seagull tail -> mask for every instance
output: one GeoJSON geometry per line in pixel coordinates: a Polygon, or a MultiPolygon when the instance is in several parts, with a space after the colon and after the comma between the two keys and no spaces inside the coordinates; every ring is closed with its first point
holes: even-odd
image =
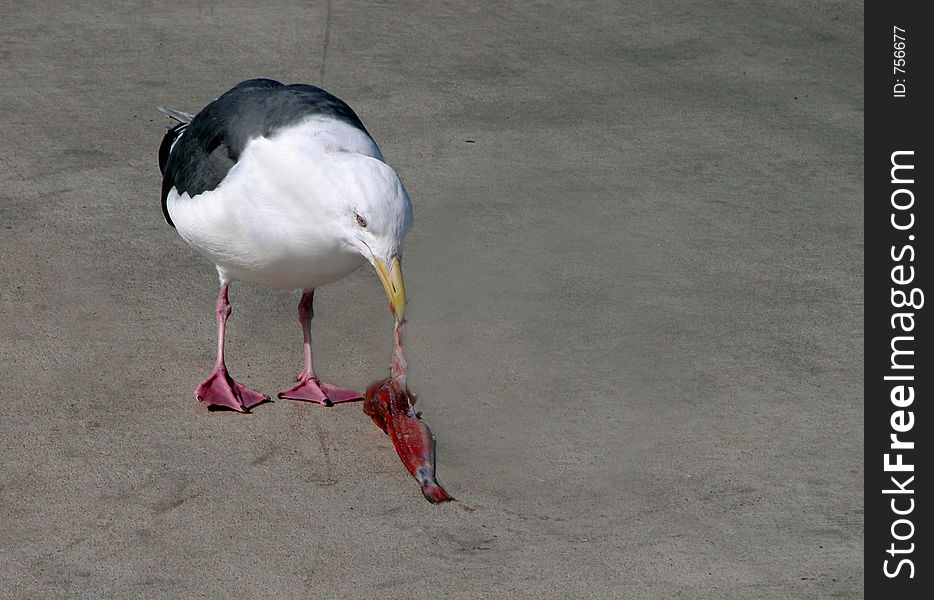
{"type": "Polygon", "coordinates": [[[193,119],[193,115],[165,107],[157,105],[156,110],[166,116],[184,124],[190,123],[193,119]]]}
{"type": "Polygon", "coordinates": [[[168,162],[172,151],[176,143],[188,127],[193,117],[191,115],[160,106],[156,109],[161,113],[179,122],[167,130],[165,134],[159,150],[159,163],[161,174],[165,174],[168,162]]]}

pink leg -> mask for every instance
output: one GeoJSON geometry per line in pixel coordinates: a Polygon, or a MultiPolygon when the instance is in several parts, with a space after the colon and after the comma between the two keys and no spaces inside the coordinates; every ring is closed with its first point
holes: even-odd
{"type": "Polygon", "coordinates": [[[217,361],[211,373],[196,389],[196,395],[199,400],[211,406],[224,407],[241,412],[248,412],[250,408],[269,400],[268,396],[250,389],[232,378],[229,374],[225,365],[224,356],[225,329],[227,319],[231,313],[231,306],[228,300],[228,283],[223,283],[216,302],[216,316],[218,331],[217,361]]]}
{"type": "Polygon", "coordinates": [[[314,370],[312,357],[311,336],[311,321],[314,315],[313,310],[313,300],[314,290],[303,292],[298,306],[299,318],[303,332],[303,343],[304,367],[298,378],[298,384],[289,389],[278,394],[279,398],[307,401],[314,402],[328,406],[338,403],[359,400],[363,399],[362,393],[342,388],[320,381],[314,370]]]}

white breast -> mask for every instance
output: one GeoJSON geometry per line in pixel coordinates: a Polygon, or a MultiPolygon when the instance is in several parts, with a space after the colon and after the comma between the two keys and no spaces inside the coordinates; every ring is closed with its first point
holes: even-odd
{"type": "Polygon", "coordinates": [[[269,138],[259,138],[250,142],[218,188],[191,198],[172,189],[167,198],[167,208],[179,234],[199,252],[217,265],[222,277],[228,280],[243,280],[280,288],[314,288],[344,277],[363,264],[366,260],[357,250],[342,240],[340,233],[343,221],[349,217],[339,210],[341,204],[335,196],[339,191],[340,169],[346,169],[350,163],[341,158],[349,152],[383,160],[379,148],[365,133],[342,122],[316,117],[269,138]]]}

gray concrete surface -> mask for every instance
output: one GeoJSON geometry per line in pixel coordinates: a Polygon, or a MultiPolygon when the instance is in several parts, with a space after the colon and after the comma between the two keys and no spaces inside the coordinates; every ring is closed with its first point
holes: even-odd
{"type": "MultiPolygon", "coordinates": [[[[0,14],[0,373],[3,407],[0,423],[0,597],[16,598],[853,598],[862,589],[862,3],[853,2],[654,2],[534,3],[282,2],[248,2],[4,2],[0,14]],[[161,219],[155,154],[167,121],[152,110],[157,103],[194,111],[238,80],[258,75],[322,84],[354,106],[405,180],[416,205],[416,223],[407,248],[410,377],[438,440],[440,479],[461,502],[437,507],[424,502],[385,438],[354,404],[327,409],[280,400],[246,415],[204,412],[191,395],[213,361],[215,274],[161,219]]],[[[378,280],[368,269],[319,293],[316,350],[321,372],[339,384],[361,386],[384,374],[391,345],[389,316],[378,280]]],[[[284,388],[301,365],[295,294],[239,285],[232,289],[229,358],[233,373],[269,394],[284,388]]]]}

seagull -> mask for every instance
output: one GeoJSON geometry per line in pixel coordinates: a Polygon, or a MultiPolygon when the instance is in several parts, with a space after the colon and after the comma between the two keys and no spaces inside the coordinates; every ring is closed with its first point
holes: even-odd
{"type": "Polygon", "coordinates": [[[320,381],[313,365],[311,327],[315,289],[343,278],[369,261],[383,285],[396,326],[404,321],[406,298],[401,263],[404,239],[412,223],[412,203],[400,178],[388,164],[356,113],[343,101],[319,87],[305,84],[286,85],[270,79],[250,79],[234,86],[194,115],[159,106],[158,110],[178,122],[165,133],[158,154],[163,177],[161,199],[164,218],[190,246],[216,266],[220,287],[215,308],[217,328],[217,360],[211,372],[197,387],[194,395],[206,405],[245,412],[270,398],[232,378],[224,362],[225,325],[232,311],[227,292],[231,282],[244,281],[276,288],[302,290],[297,311],[303,334],[304,366],[294,386],[278,394],[279,398],[315,402],[326,406],[362,399],[362,393],[320,381]]]}

